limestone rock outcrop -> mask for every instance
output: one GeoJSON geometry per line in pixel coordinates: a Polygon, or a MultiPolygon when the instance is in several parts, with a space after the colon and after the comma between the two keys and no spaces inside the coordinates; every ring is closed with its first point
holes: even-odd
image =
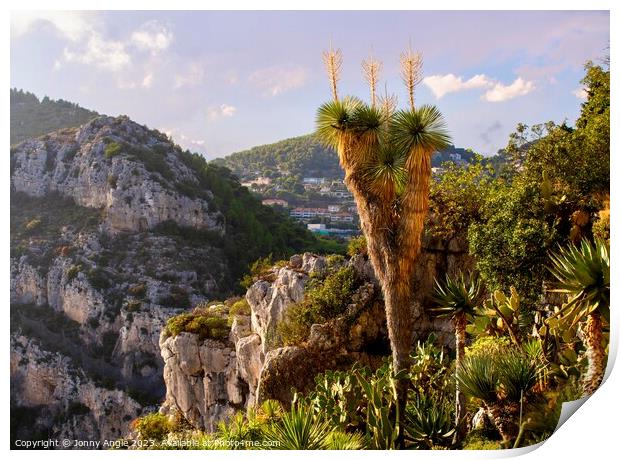
{"type": "MultiPolygon", "coordinates": [[[[312,325],[308,338],[302,343],[292,346],[282,346],[278,325],[283,319],[287,310],[304,299],[310,276],[322,276],[329,270],[327,258],[308,253],[293,256],[287,264],[275,266],[249,287],[245,297],[250,308],[250,316],[235,316],[228,339],[221,341],[208,340],[200,344],[195,334],[181,334],[176,337],[161,337],[160,345],[165,364],[164,377],[167,387],[166,400],[161,410],[169,415],[179,410],[196,428],[210,430],[220,421],[228,417],[236,410],[244,410],[267,399],[277,399],[287,408],[295,391],[304,392],[313,389],[315,375],[330,369],[346,369],[357,363],[377,368],[390,352],[383,304],[380,291],[369,261],[362,255],[352,257],[346,264],[353,269],[358,285],[344,313],[324,323],[312,325]],[[222,358],[216,359],[205,359],[207,348],[222,358]]],[[[418,293],[417,300],[421,306],[428,304],[435,277],[446,270],[453,271],[470,263],[465,248],[457,241],[446,247],[439,242],[426,240],[424,252],[419,259],[414,281],[418,293]]],[[[429,319],[422,308],[418,315],[414,340],[423,339],[433,330],[444,345],[453,346],[453,331],[449,321],[429,319]]]]}
{"type": "Polygon", "coordinates": [[[15,148],[12,154],[12,166],[11,183],[14,190],[36,197],[41,197],[54,192],[62,196],[74,199],[76,203],[84,207],[102,209],[104,217],[103,228],[111,232],[130,231],[143,231],[169,219],[181,225],[223,232],[222,217],[208,202],[212,195],[207,190],[205,198],[193,198],[177,191],[178,184],[199,184],[194,174],[179,158],[168,139],[124,117],[99,117],[79,128],[58,131],[39,138],[25,141],[15,148]]]}

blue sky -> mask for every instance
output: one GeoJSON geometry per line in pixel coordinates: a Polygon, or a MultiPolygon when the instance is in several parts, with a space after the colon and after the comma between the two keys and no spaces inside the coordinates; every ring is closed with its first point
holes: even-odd
{"type": "Polygon", "coordinates": [[[417,90],[418,102],[436,104],[444,114],[455,145],[489,155],[503,147],[518,122],[530,124],[551,120],[572,123],[578,114],[583,95],[580,86],[585,61],[603,58],[609,42],[609,12],[522,11],[518,12],[437,11],[343,12],[172,12],[13,12],[11,18],[11,86],[67,100],[109,115],[126,114],[138,122],[169,133],[177,143],[210,159],[254,146],[312,132],[316,108],[331,96],[320,55],[332,43],[343,51],[344,63],[339,93],[367,96],[368,90],[361,75],[360,62],[371,53],[383,62],[382,83],[403,102],[407,99],[399,75],[399,54],[410,44],[424,55],[424,80],[417,90]]]}

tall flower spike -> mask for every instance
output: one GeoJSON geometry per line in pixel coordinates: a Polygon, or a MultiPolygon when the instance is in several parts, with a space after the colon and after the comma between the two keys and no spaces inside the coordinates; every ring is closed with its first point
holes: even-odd
{"type": "Polygon", "coordinates": [[[382,67],[382,63],[376,60],[372,54],[371,55],[368,60],[362,60],[362,66],[364,77],[368,83],[370,88],[371,98],[371,105],[375,108],[377,100],[376,91],[376,87],[378,80],[379,73],[382,67]]]}
{"type": "Polygon", "coordinates": [[[415,107],[415,89],[422,79],[422,72],[423,58],[421,53],[412,51],[411,45],[407,50],[401,54],[400,60],[401,64],[401,75],[406,86],[409,98],[410,105],[412,111],[415,107]]]}
{"type": "Polygon", "coordinates": [[[342,54],[340,49],[334,50],[330,42],[330,47],[329,51],[323,51],[323,61],[327,71],[331,86],[332,90],[333,99],[338,102],[337,83],[340,77],[340,73],[342,62],[342,54]]]}
{"type": "Polygon", "coordinates": [[[387,84],[385,84],[384,95],[378,97],[378,101],[382,111],[383,111],[386,123],[388,123],[398,104],[398,97],[394,94],[389,94],[387,90],[387,84]]]}

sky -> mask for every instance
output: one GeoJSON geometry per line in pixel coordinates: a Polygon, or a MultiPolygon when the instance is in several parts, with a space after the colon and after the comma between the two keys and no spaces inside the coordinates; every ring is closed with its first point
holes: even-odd
{"type": "Polygon", "coordinates": [[[610,19],[606,11],[382,11],[182,11],[11,12],[11,86],[55,99],[62,98],[107,115],[128,115],[133,120],[169,134],[179,145],[211,159],[255,146],[313,132],[317,107],[332,96],[320,56],[331,44],[342,51],[344,60],[339,88],[340,94],[352,94],[368,99],[369,91],[361,73],[361,62],[371,54],[383,63],[380,88],[397,95],[402,106],[408,100],[399,73],[399,55],[410,46],[424,55],[424,78],[416,92],[417,103],[435,104],[443,113],[454,144],[489,156],[504,146],[518,123],[534,124],[549,121],[574,123],[586,93],[580,83],[586,60],[599,61],[608,54],[610,19]]]}

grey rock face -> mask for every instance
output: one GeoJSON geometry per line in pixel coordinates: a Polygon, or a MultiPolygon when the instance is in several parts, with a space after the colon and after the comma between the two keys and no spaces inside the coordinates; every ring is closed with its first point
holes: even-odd
{"type": "Polygon", "coordinates": [[[113,233],[127,231],[143,231],[169,219],[180,225],[223,232],[222,216],[209,205],[210,193],[206,198],[192,198],[179,192],[177,184],[192,184],[197,185],[198,181],[193,172],[179,160],[168,141],[157,137],[150,131],[126,118],[100,117],[79,128],[64,130],[20,144],[12,154],[12,167],[11,184],[15,191],[38,197],[56,192],[63,196],[73,198],[78,205],[104,210],[105,219],[102,228],[113,233]],[[112,151],[110,146],[118,146],[118,151],[112,151]]]}
{"type": "Polygon", "coordinates": [[[13,334],[11,338],[10,373],[11,379],[11,406],[38,412],[39,416],[28,421],[29,433],[23,433],[23,439],[27,439],[37,431],[46,433],[51,438],[59,438],[93,440],[105,439],[112,440],[125,436],[130,432],[130,422],[142,413],[142,406],[124,392],[116,389],[108,389],[95,382],[73,365],[70,359],[58,353],[51,353],[43,350],[37,342],[24,336],[13,334]],[[80,437],[76,438],[77,427],[81,427],[79,431],[80,437]],[[59,425],[58,420],[63,420],[59,425]]]}

